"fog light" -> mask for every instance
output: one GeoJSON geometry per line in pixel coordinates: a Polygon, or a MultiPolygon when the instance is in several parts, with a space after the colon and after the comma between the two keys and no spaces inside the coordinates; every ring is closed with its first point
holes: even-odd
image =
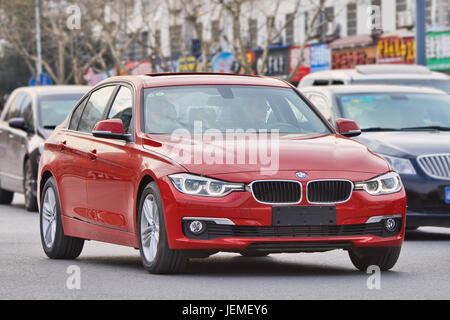
{"type": "Polygon", "coordinates": [[[205,225],[201,221],[195,220],[190,222],[189,223],[189,229],[192,233],[197,235],[202,233],[205,229],[205,225]]]}
{"type": "Polygon", "coordinates": [[[389,232],[394,232],[396,230],[397,224],[396,220],[392,218],[389,218],[385,220],[385,229],[389,232]]]}

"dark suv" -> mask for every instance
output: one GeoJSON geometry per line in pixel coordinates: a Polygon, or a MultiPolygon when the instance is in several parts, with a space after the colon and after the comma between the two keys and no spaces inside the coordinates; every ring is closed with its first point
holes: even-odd
{"type": "Polygon", "coordinates": [[[39,161],[44,142],[56,126],[62,122],[70,112],[80,98],[89,90],[89,86],[48,86],[44,87],[25,87],[16,89],[10,96],[4,108],[0,118],[0,204],[11,204],[14,192],[25,193],[25,206],[28,211],[37,211],[36,187],[36,180],[39,161]]]}

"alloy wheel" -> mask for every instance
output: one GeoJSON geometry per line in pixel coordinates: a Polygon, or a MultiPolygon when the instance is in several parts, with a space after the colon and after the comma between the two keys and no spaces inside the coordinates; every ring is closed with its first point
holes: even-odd
{"type": "Polygon", "coordinates": [[[155,197],[151,193],[144,199],[141,217],[141,230],[140,234],[141,238],[142,250],[144,254],[146,260],[151,263],[155,259],[158,249],[160,224],[159,223],[159,215],[158,208],[155,197]]]}
{"type": "Polygon", "coordinates": [[[52,188],[48,188],[45,192],[41,218],[42,220],[42,231],[43,237],[45,244],[48,248],[52,247],[55,239],[56,234],[57,212],[57,206],[55,194],[54,190],[52,188]]]}

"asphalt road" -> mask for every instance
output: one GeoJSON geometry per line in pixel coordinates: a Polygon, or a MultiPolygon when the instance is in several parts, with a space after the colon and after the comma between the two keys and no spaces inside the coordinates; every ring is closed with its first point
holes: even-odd
{"type": "Polygon", "coordinates": [[[370,275],[355,271],[345,251],[335,251],[324,253],[280,254],[262,258],[243,258],[236,254],[220,253],[204,260],[198,259],[192,261],[186,274],[180,275],[150,275],[141,266],[138,251],[130,248],[94,242],[86,242],[83,252],[76,261],[57,261],[48,259],[42,251],[39,237],[38,214],[25,211],[22,196],[16,196],[12,206],[0,206],[0,299],[222,299],[226,300],[247,299],[448,299],[450,295],[450,229],[440,228],[423,228],[408,234],[399,261],[392,271],[381,274],[380,290],[369,290],[366,283],[370,275]],[[69,276],[67,270],[73,264],[80,268],[81,289],[68,289],[66,283],[69,276]]]}

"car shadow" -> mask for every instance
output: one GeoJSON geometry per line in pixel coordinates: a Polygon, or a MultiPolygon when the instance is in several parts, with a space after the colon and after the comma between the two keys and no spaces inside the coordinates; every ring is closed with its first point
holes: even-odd
{"type": "Polygon", "coordinates": [[[11,203],[13,204],[4,205],[0,205],[0,209],[6,209],[13,208],[23,210],[25,210],[25,205],[22,203],[11,203]]]}
{"type": "MultiPolygon", "coordinates": [[[[297,277],[313,277],[356,276],[367,277],[366,272],[359,272],[348,260],[348,266],[337,266],[307,262],[301,260],[303,256],[299,255],[297,261],[288,261],[276,259],[276,255],[264,257],[244,257],[237,255],[222,255],[218,254],[204,259],[191,259],[186,269],[182,273],[173,275],[159,275],[162,276],[177,276],[214,277],[218,276],[223,277],[284,277],[288,276],[297,277]]],[[[138,271],[139,273],[146,272],[143,267],[139,255],[135,256],[107,256],[103,257],[97,256],[91,256],[85,257],[81,256],[76,260],[81,264],[87,264],[117,271],[117,269],[138,271]]],[[[398,275],[402,273],[394,271],[384,273],[391,275],[398,275]]]]}
{"type": "Polygon", "coordinates": [[[102,267],[113,268],[133,269],[136,270],[140,268],[143,269],[139,256],[88,256],[84,258],[82,254],[76,261],[84,264],[95,265],[101,265],[102,267]]]}
{"type": "Polygon", "coordinates": [[[450,241],[450,233],[444,233],[430,232],[419,229],[417,230],[411,231],[407,231],[405,235],[405,241],[450,241]]]}
{"type": "Polygon", "coordinates": [[[350,262],[348,267],[334,266],[310,263],[301,260],[301,256],[298,257],[298,261],[281,261],[277,259],[275,255],[264,257],[251,257],[233,256],[229,257],[219,256],[213,256],[207,259],[191,259],[187,270],[187,274],[198,276],[247,276],[251,275],[252,277],[259,276],[265,277],[292,276],[330,276],[357,275],[361,273],[354,269],[350,262]]]}

